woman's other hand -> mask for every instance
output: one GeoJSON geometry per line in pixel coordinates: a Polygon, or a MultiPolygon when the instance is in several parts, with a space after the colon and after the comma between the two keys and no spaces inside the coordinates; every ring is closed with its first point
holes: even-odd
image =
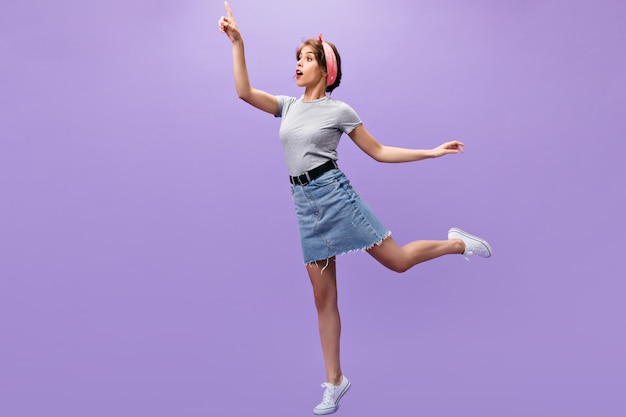
{"type": "Polygon", "coordinates": [[[233,16],[232,11],[227,1],[223,4],[225,5],[227,16],[223,16],[218,20],[218,25],[220,32],[225,33],[229,38],[233,42],[241,40],[241,34],[238,28],[235,20],[233,16]]]}
{"type": "Polygon", "coordinates": [[[432,157],[438,157],[450,154],[457,154],[459,151],[464,154],[464,143],[457,141],[449,141],[433,149],[432,150],[432,157]]]}

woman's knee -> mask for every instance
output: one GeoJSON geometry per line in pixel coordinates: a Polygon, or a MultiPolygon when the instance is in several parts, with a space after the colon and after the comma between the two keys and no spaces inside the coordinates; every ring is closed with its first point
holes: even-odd
{"type": "Polygon", "coordinates": [[[323,311],[329,309],[337,309],[337,294],[333,292],[329,291],[314,291],[314,300],[317,311],[323,311]]]}
{"type": "Polygon", "coordinates": [[[396,244],[392,237],[387,237],[381,244],[368,249],[368,253],[374,257],[380,264],[393,271],[399,273],[405,272],[413,266],[408,255],[405,250],[396,244]]]}
{"type": "Polygon", "coordinates": [[[401,259],[397,259],[392,261],[385,265],[387,268],[397,273],[403,273],[410,269],[413,265],[407,260],[401,259]]]}
{"type": "Polygon", "coordinates": [[[401,251],[396,251],[398,252],[393,253],[393,256],[378,257],[376,259],[384,266],[392,271],[399,273],[405,272],[413,266],[408,256],[401,251]]]}

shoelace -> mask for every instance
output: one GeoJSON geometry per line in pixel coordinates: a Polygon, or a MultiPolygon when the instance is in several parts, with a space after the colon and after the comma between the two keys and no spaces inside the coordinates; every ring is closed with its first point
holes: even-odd
{"type": "Polygon", "coordinates": [[[325,382],[321,384],[321,388],[325,388],[324,394],[323,395],[322,404],[327,405],[334,405],[334,396],[335,386],[330,383],[326,382],[325,382]]]}
{"type": "Polygon", "coordinates": [[[463,253],[463,256],[465,260],[469,262],[470,260],[469,256],[472,256],[473,254],[473,252],[471,251],[465,251],[465,253],[463,253]]]}

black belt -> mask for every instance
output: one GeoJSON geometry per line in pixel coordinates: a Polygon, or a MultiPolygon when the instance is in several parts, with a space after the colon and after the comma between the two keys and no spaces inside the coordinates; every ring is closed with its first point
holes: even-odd
{"type": "Polygon", "coordinates": [[[321,165],[303,173],[297,176],[290,176],[290,183],[294,185],[305,185],[329,171],[338,168],[338,166],[335,161],[332,159],[321,165]]]}

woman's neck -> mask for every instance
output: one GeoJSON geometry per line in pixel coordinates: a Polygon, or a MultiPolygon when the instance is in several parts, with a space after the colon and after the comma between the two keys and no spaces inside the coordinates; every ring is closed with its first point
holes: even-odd
{"type": "Polygon", "coordinates": [[[321,83],[313,87],[306,87],[303,97],[303,102],[314,101],[326,97],[325,89],[326,89],[325,85],[321,83]]]}

